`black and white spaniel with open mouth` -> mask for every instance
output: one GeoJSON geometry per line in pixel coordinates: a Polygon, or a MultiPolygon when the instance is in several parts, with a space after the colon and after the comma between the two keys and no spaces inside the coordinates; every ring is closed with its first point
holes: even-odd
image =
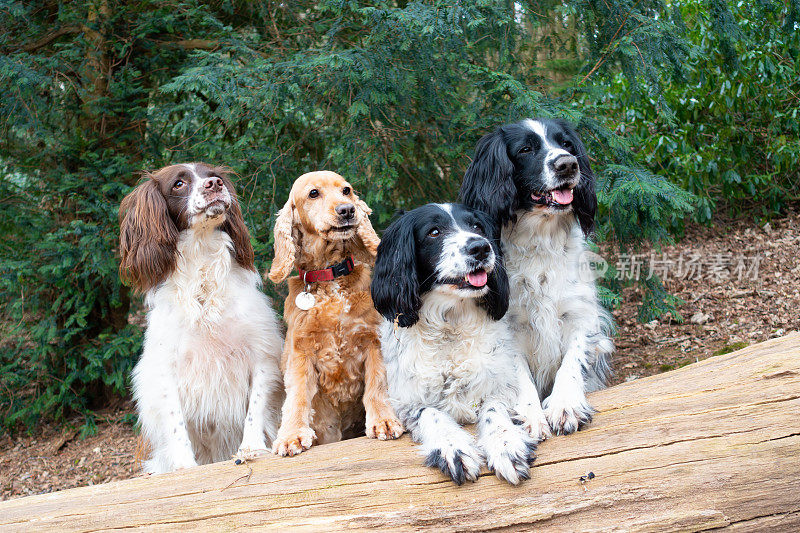
{"type": "Polygon", "coordinates": [[[502,318],[508,307],[508,283],[499,246],[499,229],[486,214],[455,204],[429,204],[404,214],[387,228],[379,247],[371,288],[374,304],[385,320],[380,334],[391,399],[398,415],[415,441],[421,443],[427,465],[439,468],[458,484],[477,480],[484,460],[498,477],[515,485],[528,476],[536,445],[527,427],[511,421],[517,412],[528,410],[531,403],[539,404],[524,356],[515,349],[511,333],[502,318]],[[478,422],[477,441],[460,426],[478,422]]]}
{"type": "Polygon", "coordinates": [[[511,291],[509,311],[505,318],[527,358],[542,404],[523,414],[529,420],[535,438],[547,438],[549,431],[567,435],[590,421],[593,411],[586,398],[586,393],[604,387],[609,374],[609,359],[613,349],[610,317],[598,300],[595,283],[589,267],[586,240],[593,228],[597,203],[593,175],[584,145],[572,127],[562,120],[529,119],[503,126],[478,141],[474,159],[467,171],[461,187],[461,197],[466,205],[488,212],[502,228],[502,242],[511,291]]]}

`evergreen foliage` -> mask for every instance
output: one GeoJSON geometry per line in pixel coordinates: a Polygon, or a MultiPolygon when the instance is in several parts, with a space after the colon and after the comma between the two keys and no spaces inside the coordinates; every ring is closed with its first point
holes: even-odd
{"type": "Polygon", "coordinates": [[[710,221],[720,206],[735,212],[754,209],[763,216],[772,216],[785,210],[800,197],[800,121],[797,116],[800,105],[800,2],[740,2],[733,5],[721,0],[706,3],[695,0],[682,0],[673,3],[676,16],[680,15],[686,38],[692,47],[680,79],[664,84],[661,96],[642,99],[632,93],[629,80],[618,74],[597,85],[598,112],[616,123],[617,130],[632,141],[638,162],[699,197],[694,217],[703,222],[710,221]]]}
{"type": "MultiPolygon", "coordinates": [[[[296,175],[325,167],[347,176],[375,211],[374,222],[382,228],[397,208],[410,208],[426,202],[454,199],[478,137],[500,124],[528,116],[563,117],[576,123],[589,149],[600,184],[600,239],[615,239],[623,248],[667,236],[667,230],[691,208],[694,197],[666,179],[612,130],[619,110],[601,97],[611,84],[625,83],[628,106],[641,102],[669,124],[681,109],[664,94],[680,86],[688,58],[698,58],[684,37],[684,19],[693,14],[673,11],[658,0],[425,2],[340,0],[277,2],[147,0],[143,2],[0,1],[0,166],[0,189],[6,216],[1,220],[0,294],[6,304],[0,319],[0,420],[9,430],[77,412],[89,415],[112,396],[123,395],[141,344],[141,304],[117,278],[118,202],[137,181],[138,171],[192,159],[227,164],[239,173],[238,188],[261,270],[271,258],[271,224],[296,175]]],[[[670,309],[663,289],[655,294],[654,309],[670,309]]],[[[611,287],[602,290],[605,302],[618,300],[611,287]]]]}

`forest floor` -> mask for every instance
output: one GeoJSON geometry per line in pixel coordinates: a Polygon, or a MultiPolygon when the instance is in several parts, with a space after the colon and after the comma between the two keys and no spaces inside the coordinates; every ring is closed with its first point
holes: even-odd
{"type": "MultiPolygon", "coordinates": [[[[718,221],[713,227],[690,226],[681,241],[654,252],[656,270],[669,292],[684,301],[679,307],[683,322],[666,317],[645,324],[636,320],[643,293],[635,287],[624,288],[622,304],[613,314],[617,325],[616,352],[613,363],[616,383],[671,370],[708,357],[725,353],[800,329],[800,215],[792,215],[759,227],[750,219],[718,221]]],[[[140,451],[132,425],[124,421],[133,408],[129,404],[99,417],[96,434],[82,439],[77,430],[43,426],[34,435],[0,436],[0,500],[129,478],[137,475],[140,451]]],[[[651,249],[645,248],[630,256],[614,258],[618,273],[624,276],[639,267],[646,274],[651,265],[651,249]]],[[[607,260],[612,255],[603,250],[607,260]]]]}

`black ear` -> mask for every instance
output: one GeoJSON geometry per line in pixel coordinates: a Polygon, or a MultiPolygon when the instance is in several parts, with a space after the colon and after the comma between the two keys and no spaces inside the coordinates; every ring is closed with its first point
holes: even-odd
{"type": "Polygon", "coordinates": [[[490,241],[493,250],[495,254],[495,263],[494,268],[488,279],[488,292],[478,302],[480,306],[484,308],[492,319],[499,320],[506,314],[509,306],[510,291],[508,278],[505,268],[500,236],[501,226],[486,214],[482,212],[475,213],[481,221],[483,226],[487,229],[487,237],[490,241]]]}
{"type": "Polygon", "coordinates": [[[378,312],[388,320],[397,322],[400,327],[408,327],[414,325],[419,319],[418,313],[421,306],[421,300],[419,294],[419,283],[416,266],[416,246],[412,220],[406,214],[393,222],[384,233],[378,249],[371,285],[371,293],[374,305],[378,312]]]}
{"type": "Polygon", "coordinates": [[[518,206],[517,189],[513,179],[514,165],[508,156],[506,144],[503,138],[502,129],[498,130],[481,138],[477,144],[474,158],[467,170],[460,189],[460,197],[462,202],[469,207],[487,213],[501,225],[516,218],[514,212],[518,206]]]}
{"type": "Polygon", "coordinates": [[[570,132],[574,146],[574,154],[578,158],[579,168],[581,176],[579,184],[574,191],[573,209],[585,236],[588,237],[592,232],[594,228],[594,223],[597,207],[597,200],[595,188],[595,178],[590,165],[590,161],[585,146],[573,128],[565,122],[561,124],[570,132]]]}

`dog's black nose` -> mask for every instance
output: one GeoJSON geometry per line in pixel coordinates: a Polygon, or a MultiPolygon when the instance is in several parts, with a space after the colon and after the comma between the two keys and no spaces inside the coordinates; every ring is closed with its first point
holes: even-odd
{"type": "Polygon", "coordinates": [[[335,211],[342,219],[346,220],[350,220],[354,218],[355,214],[355,207],[352,203],[339,204],[341,205],[336,206],[335,211]]]}
{"type": "Polygon", "coordinates": [[[561,155],[553,161],[553,169],[557,175],[572,175],[578,171],[578,162],[576,157],[571,155],[561,155]]]}
{"type": "Polygon", "coordinates": [[[465,248],[466,254],[479,261],[483,261],[489,256],[491,249],[489,242],[482,238],[472,237],[467,242],[465,248]]]}
{"type": "Polygon", "coordinates": [[[204,183],[204,187],[206,190],[216,192],[221,190],[224,184],[222,179],[218,177],[213,177],[205,180],[204,183]]]}

